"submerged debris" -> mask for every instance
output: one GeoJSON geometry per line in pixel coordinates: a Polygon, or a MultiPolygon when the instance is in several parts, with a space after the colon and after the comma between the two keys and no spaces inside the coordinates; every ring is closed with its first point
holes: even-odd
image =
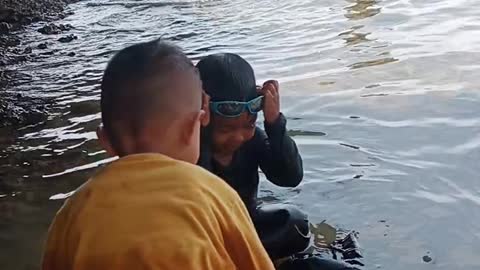
{"type": "Polygon", "coordinates": [[[78,39],[78,37],[72,34],[71,34],[69,35],[68,35],[64,37],[59,38],[58,41],[62,43],[68,43],[74,40],[78,39]]]}
{"type": "Polygon", "coordinates": [[[50,23],[38,29],[37,31],[43,34],[48,35],[59,34],[65,31],[69,31],[69,30],[73,29],[73,26],[69,24],[63,25],[65,24],[54,25],[56,24],[50,23]]]}
{"type": "Polygon", "coordinates": [[[361,266],[365,265],[360,261],[363,257],[357,238],[358,238],[359,233],[354,231],[346,231],[338,229],[324,222],[316,225],[311,224],[310,227],[311,231],[314,236],[313,245],[306,252],[324,257],[329,257],[335,260],[343,261],[350,265],[361,266]]]}

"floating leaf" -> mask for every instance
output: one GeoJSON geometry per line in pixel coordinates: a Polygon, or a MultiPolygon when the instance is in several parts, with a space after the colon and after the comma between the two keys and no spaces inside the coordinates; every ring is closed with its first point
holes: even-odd
{"type": "Polygon", "coordinates": [[[314,235],[314,241],[315,245],[319,246],[330,245],[334,243],[336,241],[337,231],[334,227],[328,224],[324,221],[321,223],[316,225],[310,224],[310,229],[311,231],[314,235]]]}

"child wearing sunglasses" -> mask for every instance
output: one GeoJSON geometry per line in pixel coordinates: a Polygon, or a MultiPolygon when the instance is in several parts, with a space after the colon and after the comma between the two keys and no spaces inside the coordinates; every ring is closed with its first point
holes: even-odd
{"type": "Polygon", "coordinates": [[[307,217],[294,207],[259,206],[257,199],[259,180],[259,167],[263,172],[267,179],[278,186],[287,187],[297,187],[303,178],[302,160],[295,143],[287,134],[285,117],[280,111],[279,83],[273,80],[265,82],[262,87],[257,87],[254,72],[249,63],[236,54],[214,54],[201,59],[197,65],[202,81],[204,90],[210,97],[210,124],[202,130],[200,158],[198,164],[222,178],[237,191],[247,207],[262,241],[272,259],[282,258],[304,250],[308,246],[310,238],[307,217]],[[264,115],[264,130],[256,126],[257,115],[262,110],[264,115]]]}

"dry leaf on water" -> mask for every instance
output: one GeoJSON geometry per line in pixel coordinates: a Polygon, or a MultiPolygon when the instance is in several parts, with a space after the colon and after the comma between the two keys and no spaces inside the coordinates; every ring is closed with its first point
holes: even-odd
{"type": "Polygon", "coordinates": [[[316,225],[312,224],[310,224],[310,229],[311,231],[314,236],[314,242],[316,246],[323,246],[327,245],[328,246],[332,244],[336,241],[337,231],[334,227],[328,224],[324,221],[321,223],[316,225]]]}

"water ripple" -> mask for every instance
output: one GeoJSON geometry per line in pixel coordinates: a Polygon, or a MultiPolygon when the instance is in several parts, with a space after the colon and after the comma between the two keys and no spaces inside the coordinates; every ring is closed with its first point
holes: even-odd
{"type": "Polygon", "coordinates": [[[438,269],[478,269],[478,258],[467,255],[470,250],[480,250],[479,241],[470,241],[479,231],[480,186],[478,182],[480,153],[480,64],[480,11],[477,0],[434,0],[416,1],[394,0],[332,0],[262,1],[246,0],[224,1],[84,0],[69,6],[76,13],[59,22],[75,26],[71,33],[79,37],[68,45],[56,41],[61,35],[44,36],[36,31],[37,24],[26,30],[23,39],[31,45],[38,57],[15,68],[20,77],[11,91],[33,98],[47,98],[51,111],[48,121],[21,128],[15,139],[6,139],[0,155],[0,207],[16,217],[0,224],[10,225],[0,237],[22,245],[0,251],[0,262],[7,258],[13,269],[21,269],[18,260],[10,260],[20,253],[25,258],[37,258],[34,239],[40,239],[58,206],[44,203],[50,198],[64,199],[83,182],[94,169],[109,161],[95,140],[95,130],[99,122],[100,78],[109,58],[124,46],[161,37],[179,44],[195,62],[205,55],[221,52],[239,53],[252,63],[259,82],[272,78],[281,81],[282,111],[287,117],[289,134],[296,140],[304,161],[305,180],[298,189],[282,189],[262,181],[261,196],[271,202],[289,202],[300,206],[317,222],[325,219],[361,231],[361,242],[368,252],[367,265],[388,265],[388,269],[426,269],[419,254],[434,248],[439,259],[438,269]],[[457,257],[444,245],[456,242],[457,257]],[[34,48],[41,43],[49,44],[47,50],[39,51],[34,48]],[[379,220],[388,220],[393,229],[377,224],[379,220]]]}

